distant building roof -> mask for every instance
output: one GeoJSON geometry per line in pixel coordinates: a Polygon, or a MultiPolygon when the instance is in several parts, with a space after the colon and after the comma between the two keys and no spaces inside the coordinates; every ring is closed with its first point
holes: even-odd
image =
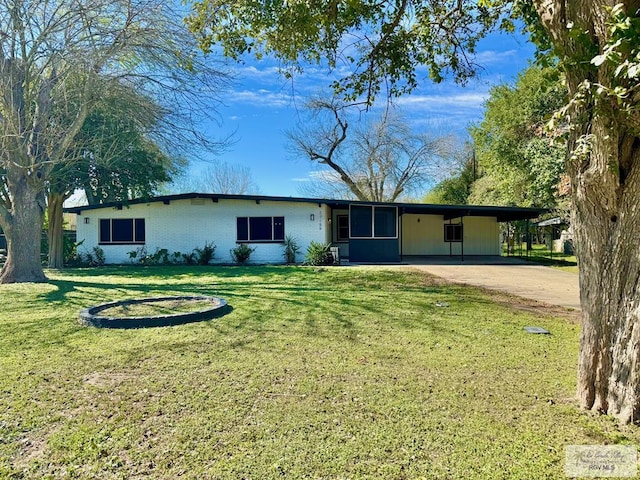
{"type": "Polygon", "coordinates": [[[556,217],[549,219],[539,222],[536,223],[536,226],[545,227],[543,226],[562,225],[567,225],[568,223],[566,220],[561,217],[556,217]]]}
{"type": "Polygon", "coordinates": [[[85,191],[81,189],[76,189],[72,195],[67,199],[65,200],[64,204],[64,208],[70,208],[89,205],[85,191]]]}

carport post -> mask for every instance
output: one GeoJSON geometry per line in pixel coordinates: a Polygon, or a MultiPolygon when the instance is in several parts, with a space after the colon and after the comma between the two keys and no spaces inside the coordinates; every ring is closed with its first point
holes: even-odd
{"type": "Polygon", "coordinates": [[[461,231],[461,261],[464,262],[464,231],[463,218],[461,215],[460,219],[461,231]]]}
{"type": "Polygon", "coordinates": [[[399,249],[400,255],[400,259],[402,262],[403,252],[403,242],[402,238],[403,224],[403,219],[404,209],[402,208],[403,209],[398,209],[398,225],[399,223],[398,229],[399,249]]]}
{"type": "Polygon", "coordinates": [[[529,225],[529,220],[527,217],[527,236],[524,238],[526,238],[527,246],[527,258],[529,258],[529,250],[531,250],[531,228],[529,225]]]}

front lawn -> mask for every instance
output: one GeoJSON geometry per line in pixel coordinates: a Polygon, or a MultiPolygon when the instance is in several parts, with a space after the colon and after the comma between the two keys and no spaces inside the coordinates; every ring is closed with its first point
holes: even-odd
{"type": "Polygon", "coordinates": [[[469,287],[443,285],[414,270],[346,267],[319,269],[308,267],[120,267],[49,273],[50,285],[0,285],[0,478],[165,479],[385,478],[474,479],[521,479],[564,478],[565,444],[640,443],[637,427],[620,428],[612,420],[577,411],[574,401],[578,328],[574,321],[535,310],[529,312],[469,287]],[[168,294],[204,294],[224,297],[234,309],[228,315],[211,321],[164,328],[132,330],[104,330],[79,326],[77,319],[80,308],[117,299],[168,294]],[[522,329],[531,324],[551,330],[551,335],[531,335],[522,329]]]}

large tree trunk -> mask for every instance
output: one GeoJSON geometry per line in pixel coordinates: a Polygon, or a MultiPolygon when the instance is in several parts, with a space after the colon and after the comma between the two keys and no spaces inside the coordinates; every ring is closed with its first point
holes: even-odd
{"type": "Polygon", "coordinates": [[[0,273],[0,284],[30,282],[47,282],[43,271],[40,254],[44,206],[42,192],[29,183],[26,177],[21,177],[12,186],[12,201],[13,207],[3,224],[7,242],[7,259],[0,273]]]}
{"type": "Polygon", "coordinates": [[[628,50],[619,52],[618,63],[609,60],[590,62],[595,54],[600,54],[613,46],[610,11],[614,4],[621,3],[627,15],[635,16],[639,5],[638,0],[536,0],[535,4],[565,69],[568,89],[573,101],[569,108],[570,131],[567,169],[571,180],[573,209],[572,220],[579,266],[582,315],[577,394],[582,407],[615,416],[623,423],[640,421],[640,244],[638,233],[640,222],[640,119],[635,78],[625,78],[617,67],[622,61],[636,61],[628,50]],[[614,88],[627,85],[631,90],[630,95],[618,97],[614,88]]]}
{"type": "Polygon", "coordinates": [[[620,135],[612,135],[611,128],[606,134],[599,127],[605,119],[599,118],[594,121],[595,136],[588,169],[576,173],[573,184],[574,208],[573,221],[579,265],[582,315],[582,328],[580,344],[578,382],[578,396],[582,407],[613,415],[625,423],[640,421],[640,244],[638,234],[640,215],[638,204],[640,197],[640,152],[637,138],[630,139],[620,135]],[[610,154],[616,158],[625,153],[619,151],[618,142],[621,138],[622,144],[632,140],[636,147],[630,153],[633,166],[623,184],[616,182],[610,168],[610,154]]]}
{"type": "Polygon", "coordinates": [[[65,198],[65,194],[49,194],[47,202],[48,226],[48,264],[49,268],[62,269],[64,266],[64,258],[63,205],[65,198]]]}

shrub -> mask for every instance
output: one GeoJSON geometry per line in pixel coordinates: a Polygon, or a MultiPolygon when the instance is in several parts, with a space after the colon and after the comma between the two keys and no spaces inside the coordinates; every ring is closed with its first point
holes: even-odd
{"type": "Polygon", "coordinates": [[[239,245],[230,251],[233,260],[237,263],[243,265],[248,261],[250,256],[255,250],[255,248],[252,248],[247,245],[243,243],[239,245]]]}
{"type": "Polygon", "coordinates": [[[160,249],[156,248],[156,251],[152,254],[148,254],[147,251],[146,246],[142,246],[134,251],[127,252],[132,263],[137,263],[141,265],[166,265],[171,263],[169,256],[169,252],[167,248],[160,249]]]}
{"type": "Polygon", "coordinates": [[[139,247],[135,250],[127,252],[131,263],[137,263],[141,265],[146,265],[148,260],[148,256],[146,246],[142,245],[144,246],[139,247]]]}
{"type": "Polygon", "coordinates": [[[94,246],[92,250],[84,253],[78,253],[78,258],[81,265],[86,266],[96,267],[103,266],[106,262],[105,254],[103,249],[98,246],[94,246]]]}
{"type": "Polygon", "coordinates": [[[74,265],[78,260],[78,248],[84,243],[84,239],[79,242],[75,242],[73,238],[65,234],[63,237],[63,265],[74,265]]]}
{"type": "Polygon", "coordinates": [[[194,255],[195,260],[198,265],[208,265],[214,257],[216,246],[213,242],[209,243],[205,243],[204,247],[200,248],[194,248],[195,257],[194,255]]]}
{"type": "Polygon", "coordinates": [[[284,255],[286,263],[296,263],[296,255],[300,250],[299,246],[296,239],[290,236],[286,236],[284,242],[284,255]]]}
{"type": "MultiPolygon", "coordinates": [[[[72,267],[77,266],[82,266],[82,262],[80,257],[78,254],[78,247],[82,245],[84,240],[75,243],[75,235],[72,235],[67,232],[64,232],[62,237],[63,251],[63,265],[72,267]]],[[[49,260],[48,256],[49,244],[49,240],[47,235],[43,235],[41,238],[41,247],[42,261],[43,265],[47,264],[49,260]]]]}
{"type": "Polygon", "coordinates": [[[101,266],[105,265],[106,261],[106,259],[104,251],[101,247],[97,246],[94,246],[92,250],[95,264],[95,266],[101,266]]]}
{"type": "Polygon", "coordinates": [[[195,251],[194,251],[190,253],[183,253],[182,256],[183,260],[186,265],[193,265],[197,264],[197,260],[195,251]]]}
{"type": "Polygon", "coordinates": [[[79,242],[75,242],[69,238],[65,235],[63,238],[63,264],[66,266],[75,267],[82,266],[82,255],[78,253],[78,248],[85,242],[83,240],[79,242]]]}
{"type": "Polygon", "coordinates": [[[316,266],[321,265],[329,265],[333,264],[333,257],[330,250],[332,244],[326,243],[319,243],[312,240],[308,247],[305,259],[305,263],[316,266]]]}
{"type": "Polygon", "coordinates": [[[162,248],[164,249],[156,249],[156,251],[151,257],[151,261],[153,265],[166,265],[170,263],[168,249],[162,248]]]}

